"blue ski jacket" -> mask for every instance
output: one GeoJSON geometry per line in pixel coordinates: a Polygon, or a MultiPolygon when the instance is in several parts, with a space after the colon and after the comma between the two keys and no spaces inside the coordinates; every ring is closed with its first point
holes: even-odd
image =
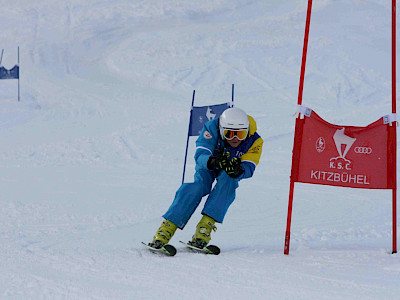
{"type": "Polygon", "coordinates": [[[256,167],[258,165],[262,151],[263,141],[256,131],[257,127],[255,120],[250,116],[248,116],[249,120],[249,135],[238,147],[234,148],[221,138],[219,132],[219,119],[214,119],[204,124],[203,128],[196,142],[196,150],[195,155],[196,167],[196,171],[200,169],[207,169],[207,162],[210,156],[215,156],[222,151],[230,153],[230,158],[237,157],[241,159],[241,166],[244,170],[244,173],[236,179],[242,179],[252,177],[256,167]]]}

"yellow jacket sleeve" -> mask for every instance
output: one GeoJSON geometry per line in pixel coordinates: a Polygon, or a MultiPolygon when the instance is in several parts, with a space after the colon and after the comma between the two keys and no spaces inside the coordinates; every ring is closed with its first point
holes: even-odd
{"type": "Polygon", "coordinates": [[[258,165],[261,155],[262,151],[263,141],[261,137],[259,137],[253,144],[251,148],[246,153],[241,156],[241,160],[242,162],[246,161],[254,163],[256,165],[258,165]]]}

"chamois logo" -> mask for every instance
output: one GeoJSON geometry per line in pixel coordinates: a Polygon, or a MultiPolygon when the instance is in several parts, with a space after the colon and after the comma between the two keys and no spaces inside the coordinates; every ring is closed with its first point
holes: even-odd
{"type": "Polygon", "coordinates": [[[339,154],[339,157],[345,159],[345,157],[347,153],[350,149],[353,144],[356,140],[356,138],[352,138],[344,134],[344,128],[341,129],[336,131],[333,137],[337,150],[339,154]],[[343,145],[346,147],[342,148],[342,146],[343,145]]]}
{"type": "Polygon", "coordinates": [[[348,137],[350,136],[345,135],[344,130],[345,132],[345,128],[341,128],[343,129],[338,129],[333,136],[337,151],[339,155],[338,157],[330,159],[330,168],[335,169],[339,169],[339,170],[343,169],[350,170],[352,169],[352,162],[349,160],[345,158],[348,151],[349,151],[356,140],[356,138],[348,137]]]}
{"type": "Polygon", "coordinates": [[[217,114],[212,113],[212,109],[209,107],[207,107],[207,109],[206,116],[209,121],[215,119],[216,115],[217,114]]]}

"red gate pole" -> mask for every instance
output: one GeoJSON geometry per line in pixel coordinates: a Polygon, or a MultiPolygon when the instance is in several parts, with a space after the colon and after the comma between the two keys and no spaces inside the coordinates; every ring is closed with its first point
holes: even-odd
{"type": "MultiPolygon", "coordinates": [[[[392,200],[393,222],[392,220],[393,228],[393,249],[392,253],[397,253],[397,210],[396,206],[397,198],[397,122],[394,122],[392,126],[394,126],[394,132],[393,136],[394,140],[393,143],[395,148],[394,151],[394,180],[395,186],[392,191],[392,200]]],[[[396,0],[392,0],[392,113],[396,114],[396,0]]]]}
{"type": "Polygon", "coordinates": [[[293,201],[294,189],[294,183],[291,179],[290,184],[289,199],[288,208],[287,223],[285,237],[284,253],[285,255],[289,255],[290,237],[291,220],[292,212],[293,201]]]}
{"type": "Polygon", "coordinates": [[[312,0],[308,0],[308,4],[306,21],[305,32],[303,48],[302,62],[301,69],[299,86],[298,99],[298,105],[301,105],[302,103],[303,92],[304,80],[305,73],[306,61],[308,45],[308,41],[310,25],[311,14],[312,6],[312,0]]]}
{"type": "MultiPolygon", "coordinates": [[[[312,5],[312,0],[308,0],[307,15],[306,20],[304,40],[303,48],[302,61],[300,76],[299,88],[298,97],[298,105],[302,104],[303,89],[304,83],[305,70],[307,53],[310,24],[312,5]]],[[[287,255],[289,254],[290,238],[290,233],[292,212],[294,191],[294,181],[292,176],[290,182],[289,199],[288,208],[287,223],[285,237],[284,254],[287,255]]],[[[296,142],[296,130],[295,132],[294,143],[296,142]]],[[[293,174],[293,160],[292,163],[292,169],[291,174],[293,174]]],[[[298,117],[300,119],[300,113],[298,117]]],[[[294,149],[296,145],[292,148],[294,149]]]]}

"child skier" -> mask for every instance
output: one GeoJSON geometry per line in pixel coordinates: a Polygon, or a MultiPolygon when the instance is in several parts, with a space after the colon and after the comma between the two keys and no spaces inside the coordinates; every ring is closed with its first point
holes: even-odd
{"type": "Polygon", "coordinates": [[[202,211],[202,218],[196,227],[196,231],[189,244],[195,247],[203,249],[211,239],[211,232],[216,230],[215,222],[222,223],[229,207],[235,198],[235,191],[240,180],[252,177],[261,156],[263,141],[256,131],[256,122],[241,109],[235,107],[226,109],[219,118],[211,120],[204,125],[201,133],[196,142],[197,147],[195,152],[196,170],[193,183],[183,183],[176,193],[174,201],[167,211],[163,216],[165,218],[149,246],[160,249],[169,242],[177,228],[183,229],[200,203],[203,196],[209,195],[202,211]],[[212,189],[213,180],[218,181],[212,189]]]}

